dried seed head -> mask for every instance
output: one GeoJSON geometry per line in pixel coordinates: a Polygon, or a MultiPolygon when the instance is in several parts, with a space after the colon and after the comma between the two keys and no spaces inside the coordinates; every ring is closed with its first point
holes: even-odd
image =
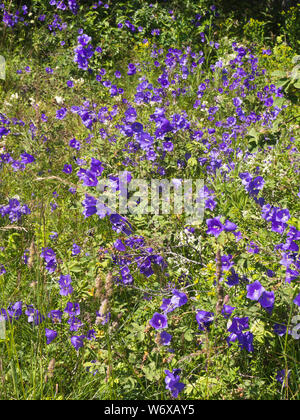
{"type": "Polygon", "coordinates": [[[30,245],[29,251],[28,264],[27,264],[29,268],[32,268],[34,259],[34,257],[36,254],[36,250],[34,242],[34,239],[33,239],[30,245]]]}
{"type": "Polygon", "coordinates": [[[110,365],[108,365],[107,368],[105,382],[107,383],[111,375],[112,371],[112,366],[110,365]]]}
{"type": "Polygon", "coordinates": [[[101,306],[100,307],[99,312],[100,316],[104,316],[107,312],[108,306],[108,300],[106,299],[105,298],[102,302],[101,306]]]}
{"type": "Polygon", "coordinates": [[[49,377],[53,377],[54,367],[55,369],[55,364],[56,362],[54,358],[49,362],[48,369],[48,375],[49,377]]]}
{"type": "Polygon", "coordinates": [[[98,275],[95,281],[95,297],[100,299],[103,293],[102,291],[103,283],[102,278],[99,276],[98,275]]]}
{"type": "Polygon", "coordinates": [[[44,379],[45,381],[46,384],[48,380],[48,378],[52,378],[53,376],[55,366],[55,362],[56,362],[54,358],[50,360],[47,370],[47,374],[46,374],[44,379]]]}
{"type": "Polygon", "coordinates": [[[113,287],[112,274],[110,273],[109,272],[106,278],[105,285],[106,298],[110,298],[112,294],[113,290],[113,287]]]}
{"type": "Polygon", "coordinates": [[[224,302],[222,302],[226,305],[229,301],[229,295],[226,295],[224,298],[224,302]]]}
{"type": "Polygon", "coordinates": [[[167,363],[171,363],[172,359],[176,356],[173,354],[171,354],[167,359],[167,363]]]}
{"type": "Polygon", "coordinates": [[[149,325],[147,325],[144,331],[144,333],[148,333],[151,329],[152,327],[149,325]]]}
{"type": "Polygon", "coordinates": [[[154,340],[157,345],[161,345],[161,338],[160,333],[158,333],[155,338],[155,340],[154,340]]]}
{"type": "Polygon", "coordinates": [[[147,359],[149,355],[150,354],[146,351],[143,356],[142,362],[144,363],[147,359]]]}

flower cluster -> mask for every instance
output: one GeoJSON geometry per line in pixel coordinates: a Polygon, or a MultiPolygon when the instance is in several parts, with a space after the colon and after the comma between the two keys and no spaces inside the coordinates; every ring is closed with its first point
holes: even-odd
{"type": "Polygon", "coordinates": [[[78,45],[74,50],[75,54],[74,58],[74,62],[77,63],[78,67],[79,68],[83,70],[88,70],[88,66],[89,60],[94,55],[94,51],[93,47],[90,43],[91,39],[92,38],[85,34],[81,34],[83,35],[78,36],[77,41],[78,39],[78,45]]]}
{"type": "Polygon", "coordinates": [[[26,27],[29,23],[25,21],[25,17],[24,16],[28,15],[28,7],[27,5],[23,5],[21,9],[22,10],[17,10],[13,13],[10,12],[10,7],[9,10],[6,9],[4,3],[0,4],[0,11],[2,8],[3,16],[2,20],[4,24],[4,25],[13,28],[19,23],[23,23],[26,27]]]}
{"type": "Polygon", "coordinates": [[[173,369],[172,373],[168,370],[165,370],[166,378],[165,377],[166,389],[170,391],[171,391],[172,396],[177,399],[179,392],[180,392],[185,388],[185,384],[180,382],[180,378],[179,374],[181,373],[181,369],[173,369]]]}
{"type": "MultiPolygon", "coordinates": [[[[8,322],[18,321],[23,314],[23,307],[25,309],[24,313],[27,317],[27,322],[37,326],[46,322],[45,316],[37,309],[32,305],[24,305],[22,301],[18,301],[5,308],[0,308],[0,320],[2,318],[8,322]]],[[[69,332],[75,332],[84,327],[83,322],[78,317],[80,314],[80,308],[79,303],[68,302],[63,312],[59,310],[52,310],[48,312],[47,317],[53,325],[61,324],[63,320],[63,314],[65,313],[68,317],[67,323],[69,326],[69,332]]],[[[77,352],[84,344],[84,339],[91,340],[96,338],[95,334],[95,330],[91,329],[87,333],[79,336],[74,335],[70,337],[70,342],[77,352]]],[[[58,332],[54,329],[45,327],[45,336],[47,345],[51,344],[58,336],[58,332]]]]}
{"type": "Polygon", "coordinates": [[[26,204],[22,205],[18,199],[14,198],[10,199],[8,204],[0,206],[0,213],[1,217],[5,217],[7,214],[11,223],[20,221],[23,215],[27,215],[31,213],[30,209],[29,208],[26,204]]]}
{"type": "MultiPolygon", "coordinates": [[[[278,125],[277,119],[287,106],[277,99],[283,97],[283,90],[268,82],[258,56],[250,47],[226,40],[226,55],[212,34],[213,26],[204,23],[218,14],[214,5],[202,15],[196,14],[190,24],[197,29],[201,51],[187,47],[166,49],[154,44],[146,60],[131,57],[120,69],[98,66],[97,54],[106,53],[105,36],[102,47],[96,46],[87,29],[78,29],[72,41],[67,37],[78,24],[69,26],[61,19],[70,11],[74,20],[79,11],[79,2],[75,0],[50,0],[49,4],[57,9],[47,23],[45,14],[38,17],[39,25],[45,22],[52,36],[68,27],[68,31],[61,34],[61,45],[72,45],[75,67],[86,72],[100,103],[95,103],[86,97],[80,98],[78,86],[85,85],[86,80],[76,81],[69,74],[62,84],[67,93],[64,99],[56,96],[55,127],[61,128],[78,120],[80,131],[71,133],[65,148],[66,160],[59,160],[59,175],[64,177],[62,184],[69,184],[71,194],[77,193],[72,182],[79,183],[77,195],[82,203],[84,219],[87,226],[90,222],[101,230],[101,239],[111,238],[102,250],[112,262],[112,273],[104,296],[98,277],[95,296],[101,298],[101,306],[96,315],[95,325],[106,325],[108,332],[118,324],[110,321],[116,311],[109,299],[113,288],[137,289],[143,281],[149,283],[160,272],[161,288],[174,267],[179,276],[177,284],[168,283],[162,293],[162,304],[148,322],[157,335],[155,341],[162,352],[176,353],[176,327],[172,335],[166,330],[180,321],[180,308],[199,299],[200,310],[192,308],[198,327],[196,335],[212,337],[216,329],[224,329],[229,348],[234,342],[242,349],[253,353],[255,325],[250,329],[251,322],[237,302],[243,302],[252,310],[257,301],[263,309],[262,315],[279,338],[291,334],[285,319],[274,318],[275,292],[277,305],[281,296],[274,285],[279,268],[286,271],[286,283],[296,283],[300,273],[299,241],[300,235],[296,211],[274,195],[269,193],[270,186],[263,167],[252,167],[264,152],[278,150],[264,144],[256,151],[249,151],[246,141],[251,131],[265,133],[278,125]],[[123,174],[128,184],[138,172],[161,177],[178,176],[171,180],[175,189],[181,188],[189,174],[196,174],[207,178],[195,202],[203,202],[208,215],[202,227],[186,226],[179,232],[208,243],[207,247],[193,247],[193,242],[176,244],[175,251],[184,247],[184,255],[173,253],[173,238],[162,255],[154,237],[151,242],[139,233],[139,220],[123,217],[102,200],[110,188],[121,197],[129,199],[129,193],[123,191],[123,180],[116,173],[118,167],[128,168],[123,174]],[[257,235],[251,239],[246,221],[238,218],[245,197],[243,215],[250,212],[258,226],[257,235]],[[218,278],[217,292],[206,293],[203,300],[197,289],[198,275],[204,288],[215,286],[218,278]],[[179,255],[168,274],[164,254],[179,255]],[[255,270],[263,267],[260,280],[251,280],[253,261],[255,270]],[[210,305],[217,297],[223,301],[213,313],[210,305]],[[222,256],[215,259],[214,246],[223,246],[222,256]],[[233,190],[234,207],[229,209],[226,202],[233,190]],[[221,288],[229,290],[227,296],[223,299],[221,288]],[[260,234],[264,229],[267,233],[265,243],[260,234]],[[188,296],[184,291],[192,284],[193,288],[188,296]],[[235,306],[228,305],[230,295],[234,299],[235,306]],[[270,205],[265,201],[267,197],[275,201],[270,205]],[[102,188],[103,196],[96,195],[102,188]]],[[[63,304],[43,315],[37,308],[19,301],[0,308],[1,319],[11,323],[25,315],[32,327],[45,327],[45,342],[55,346],[62,337],[62,327],[66,326],[72,347],[77,351],[84,346],[86,340],[95,339],[96,333],[92,328],[85,332],[82,314],[82,307],[75,301],[78,291],[71,266],[62,261],[67,256],[83,268],[87,260],[92,260],[88,238],[80,237],[80,229],[69,241],[70,247],[65,254],[60,247],[66,235],[57,232],[60,223],[49,226],[43,240],[49,239],[56,252],[45,243],[40,253],[47,272],[58,281],[52,290],[63,304]]],[[[37,118],[26,122],[0,113],[0,137],[1,141],[0,170],[4,175],[26,170],[27,166],[41,176],[45,171],[39,160],[41,150],[49,156],[51,179],[58,181],[55,164],[57,150],[47,138],[51,130],[50,118],[42,112],[42,105],[29,98],[37,118]],[[21,139],[17,156],[7,150],[16,138],[21,139]],[[30,144],[23,148],[24,133],[30,144]],[[33,150],[32,155],[23,150],[33,150]]],[[[8,216],[11,223],[20,221],[34,209],[22,204],[16,195],[0,207],[0,216],[8,216]]],[[[153,41],[164,42],[164,28],[135,26],[128,18],[116,25],[137,36],[147,30],[153,41]]],[[[14,12],[0,3],[4,25],[13,29],[20,21],[26,25],[27,5],[14,12]]],[[[166,388],[175,399],[185,386],[180,380],[181,369],[164,370],[166,388]]],[[[32,247],[25,240],[22,244],[21,270],[30,270],[32,263],[32,247]]],[[[25,63],[17,72],[19,81],[34,78],[34,69],[25,63]]],[[[51,63],[43,65],[43,77],[53,80],[59,77],[59,67],[52,68],[51,63]]],[[[287,149],[294,170],[297,174],[297,148],[292,137],[287,149]]],[[[59,206],[52,197],[49,225],[69,203],[59,206]]],[[[102,6],[105,17],[110,4],[97,1],[88,12],[93,16],[98,16],[94,10],[102,6]]],[[[278,371],[276,380],[286,385],[289,377],[289,370],[278,371]]],[[[0,265],[1,283],[8,278],[9,266],[0,265]]],[[[300,295],[295,288],[291,294],[297,311],[300,304],[300,295]]],[[[145,55],[150,51],[148,39],[144,39],[142,47],[145,55]]],[[[103,263],[92,261],[89,267],[98,269],[103,263]]],[[[178,19],[170,9],[170,21],[178,19]]],[[[284,284],[278,287],[294,288],[294,284],[284,284]]],[[[144,300],[155,299],[144,293],[144,300]]],[[[271,50],[263,50],[263,54],[271,55],[271,50]]],[[[11,101],[19,99],[14,92],[11,101]]],[[[182,311],[184,317],[192,312],[182,311]]],[[[137,207],[141,200],[135,199],[137,207]]],[[[75,201],[76,196],[68,196],[75,201]]]]}
{"type": "Polygon", "coordinates": [[[249,317],[238,318],[240,317],[234,317],[230,322],[229,320],[229,325],[227,329],[230,334],[226,339],[229,346],[234,342],[238,340],[240,348],[248,351],[249,352],[254,352],[253,343],[253,334],[249,331],[243,331],[249,328],[249,323],[248,325],[249,317]]]}
{"type": "Polygon", "coordinates": [[[248,298],[254,301],[258,301],[261,305],[263,308],[267,310],[267,312],[271,314],[273,309],[275,298],[274,292],[272,291],[269,292],[265,290],[263,286],[261,285],[259,281],[255,281],[254,283],[247,285],[247,298],[248,298]]]}
{"type": "Polygon", "coordinates": [[[52,248],[42,248],[41,257],[42,258],[45,260],[46,264],[45,268],[49,273],[53,273],[56,269],[57,268],[57,264],[56,255],[52,248]]]}

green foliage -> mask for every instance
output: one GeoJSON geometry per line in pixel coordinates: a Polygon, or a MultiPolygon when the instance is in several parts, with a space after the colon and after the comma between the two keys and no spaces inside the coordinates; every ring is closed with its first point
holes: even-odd
{"type": "MultiPolygon", "coordinates": [[[[261,174],[265,183],[257,198],[291,212],[287,225],[300,231],[299,182],[299,69],[297,12],[294,7],[269,15],[273,2],[256,2],[252,11],[248,2],[218,2],[218,14],[210,1],[195,1],[146,2],[141,0],[108,2],[109,8],[93,7],[94,1],[82,2],[77,16],[51,7],[48,0],[32,0],[28,28],[20,25],[14,29],[1,25],[1,52],[7,61],[7,79],[0,82],[0,117],[13,120],[12,133],[0,139],[0,207],[15,198],[28,205],[31,213],[14,222],[0,214],[0,269],[5,266],[6,272],[0,275],[0,310],[19,300],[38,309],[46,318],[36,326],[25,315],[6,323],[6,337],[0,340],[0,399],[172,399],[165,385],[165,370],[181,369],[181,380],[187,385],[180,395],[180,399],[282,399],[299,400],[299,342],[288,333],[280,336],[274,332],[274,324],[285,324],[290,331],[299,308],[292,302],[299,292],[297,281],[285,282],[286,268],[281,263],[279,242],[284,240],[261,215],[262,208],[243,186],[240,173],[261,174]],[[149,253],[162,257],[168,264],[168,275],[157,265],[149,278],[134,265],[141,255],[137,247],[120,253],[114,246],[116,239],[126,240],[125,234],[114,231],[107,217],[84,217],[82,203],[87,194],[97,195],[95,187],[85,187],[76,175],[80,168],[88,168],[94,157],[105,163],[103,178],[114,177],[123,169],[138,179],[204,179],[206,187],[213,189],[216,208],[205,208],[205,220],[188,231],[184,214],[130,214],[128,218],[137,236],[143,236],[149,253]],[[129,143],[132,139],[116,128],[123,124],[128,102],[138,109],[138,120],[153,136],[157,127],[151,115],[166,106],[166,118],[185,117],[190,127],[172,133],[173,151],[162,154],[165,139],[155,138],[157,161],[147,160],[143,149],[132,150],[129,143]],[[227,344],[229,321],[216,309],[219,299],[235,307],[234,317],[249,317],[249,330],[253,335],[254,352],[247,352],[237,341],[227,344]],[[69,316],[63,312],[61,323],[52,323],[47,314],[54,309],[63,311],[70,300],[79,303],[84,324],[79,333],[95,329],[95,338],[76,351],[69,340],[76,332],[70,331],[69,316]],[[185,292],[189,302],[168,314],[168,330],[172,335],[171,345],[163,346],[160,333],[148,324],[166,298],[170,299],[174,288],[185,292]],[[160,102],[134,104],[137,86],[146,80],[155,88],[160,87],[157,79],[165,69],[173,82],[160,102]],[[91,37],[93,46],[101,46],[102,53],[91,58],[88,72],[74,64],[74,50],[80,28],[91,37]],[[95,109],[106,107],[108,115],[118,109],[118,114],[101,122],[95,116],[92,131],[84,125],[80,116],[70,112],[70,107],[88,102],[95,109]],[[247,284],[258,280],[266,290],[275,291],[275,308],[270,314],[256,301],[247,298],[247,284]],[[218,215],[237,224],[242,238],[224,230],[218,237],[208,235],[205,221],[218,215]],[[231,270],[222,269],[223,297],[217,286],[218,278],[217,254],[219,250],[224,257],[231,256],[240,279],[238,287],[228,285],[231,270]],[[237,111],[233,99],[241,98],[245,118],[239,121],[240,131],[230,138],[230,147],[224,149],[223,130],[231,131],[226,119],[237,111]],[[197,57],[187,53],[182,62],[190,71],[187,79],[178,77],[179,64],[167,67],[165,58],[169,48],[179,49],[184,53],[190,48],[197,57]],[[119,282],[120,272],[115,257],[132,258],[133,285],[119,282]],[[2,162],[7,152],[18,163],[23,152],[34,155],[36,162],[21,169],[2,162]],[[56,250],[57,270],[49,274],[40,253],[48,246],[56,250]],[[56,13],[68,26],[54,34],[37,18],[43,13],[51,23],[56,13]],[[106,70],[105,78],[124,90],[124,95],[114,95],[94,78],[102,68],[106,70]],[[200,330],[194,315],[200,310],[214,312],[215,318],[209,329],[200,330]],[[73,296],[61,296],[58,282],[61,274],[72,276],[73,296]],[[277,381],[276,372],[283,369],[291,372],[287,387],[277,381]],[[251,49],[251,59],[237,56],[232,46],[236,41],[238,48],[251,49]],[[56,329],[59,336],[50,344],[46,344],[45,328],[56,329]],[[264,93],[273,90],[274,104],[265,106],[264,93]],[[128,63],[135,63],[138,69],[134,76],[126,77],[128,63]],[[209,81],[198,105],[198,87],[205,79],[209,81]],[[56,118],[56,111],[63,107],[69,110],[63,121],[56,118]],[[243,90],[235,91],[234,82],[247,77],[243,90]],[[80,150],[68,147],[72,138],[80,140],[80,150]],[[70,162],[74,171],[67,175],[61,171],[70,162]],[[82,248],[78,256],[72,253],[73,242],[82,248]],[[260,252],[250,252],[248,246],[253,241],[260,252]],[[110,312],[109,323],[98,319],[110,312]],[[193,67],[195,60],[204,57],[201,65],[193,67]],[[125,25],[128,20],[135,26],[134,32],[125,25]],[[113,75],[117,69],[123,74],[119,80],[113,75]],[[48,117],[47,125],[41,118],[42,113],[48,117]],[[199,139],[191,134],[204,131],[199,139]],[[267,269],[275,272],[273,277],[267,276],[267,269]],[[46,73],[45,67],[52,67],[53,73],[46,73]],[[206,129],[213,126],[216,130],[209,134],[206,129]],[[215,152],[212,164],[207,158],[215,152]],[[73,80],[73,89],[65,84],[73,80]],[[276,39],[274,28],[281,33],[276,39]],[[24,264],[24,251],[29,260],[24,264]],[[32,72],[23,71],[29,65],[32,72]],[[218,108],[213,116],[210,110],[218,108]]],[[[5,1],[6,6],[18,8],[17,2],[5,1]]]]}

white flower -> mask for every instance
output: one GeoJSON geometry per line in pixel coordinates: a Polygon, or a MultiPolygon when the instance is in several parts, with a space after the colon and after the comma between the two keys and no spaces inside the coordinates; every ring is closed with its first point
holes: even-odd
{"type": "Polygon", "coordinates": [[[64,102],[64,98],[60,97],[61,96],[56,96],[55,99],[58,104],[60,104],[64,102]]]}

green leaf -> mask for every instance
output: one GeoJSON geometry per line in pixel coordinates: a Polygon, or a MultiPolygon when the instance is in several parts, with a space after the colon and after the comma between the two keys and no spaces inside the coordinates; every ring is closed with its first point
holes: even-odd
{"type": "Polygon", "coordinates": [[[191,157],[188,161],[188,166],[193,166],[191,167],[196,166],[197,166],[198,162],[196,158],[195,157],[191,157]]]}
{"type": "Polygon", "coordinates": [[[273,76],[281,78],[286,78],[286,76],[287,76],[285,72],[279,70],[275,70],[275,71],[271,73],[271,76],[273,76]]]}
{"type": "Polygon", "coordinates": [[[191,342],[193,339],[193,330],[189,329],[185,331],[184,336],[185,340],[189,342],[191,342]]]}

